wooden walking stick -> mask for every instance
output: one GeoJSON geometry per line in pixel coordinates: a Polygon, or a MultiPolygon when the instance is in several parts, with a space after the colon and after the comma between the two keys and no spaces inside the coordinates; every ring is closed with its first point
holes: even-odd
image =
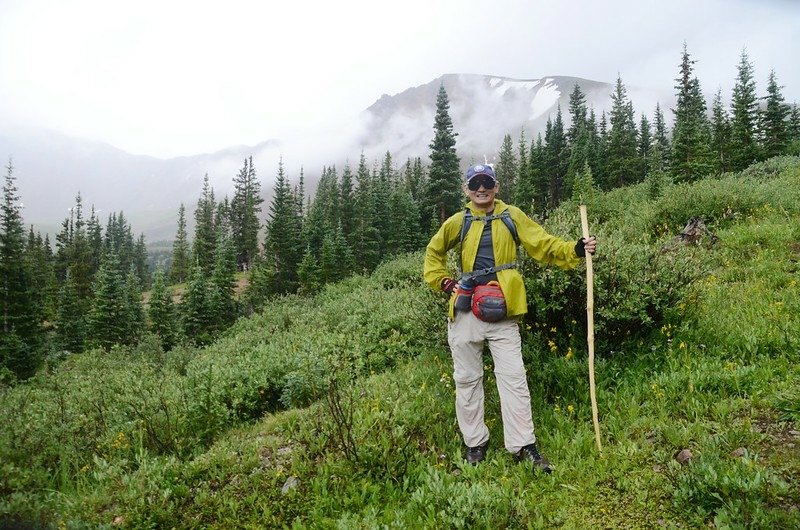
{"type": "MultiPolygon", "coordinates": [[[[596,444],[598,452],[602,452],[595,384],[594,355],[594,325],[593,312],[594,308],[593,289],[593,268],[592,255],[586,251],[587,291],[587,333],[589,368],[590,395],[596,444]]],[[[587,212],[586,205],[580,204],[580,213],[583,238],[588,239],[590,237],[589,232],[587,212]]]]}

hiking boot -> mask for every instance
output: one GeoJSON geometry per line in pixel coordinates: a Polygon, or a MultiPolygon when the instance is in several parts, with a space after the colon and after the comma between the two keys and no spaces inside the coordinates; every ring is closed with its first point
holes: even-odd
{"type": "Polygon", "coordinates": [[[543,472],[549,474],[552,472],[552,468],[548,460],[540,454],[536,444],[534,443],[523,447],[515,456],[516,462],[529,461],[533,464],[534,471],[538,469],[543,472]]]}
{"type": "Polygon", "coordinates": [[[488,441],[482,445],[474,447],[468,447],[466,453],[466,461],[472,465],[476,465],[480,462],[484,460],[486,455],[486,449],[488,445],[488,441]]]}

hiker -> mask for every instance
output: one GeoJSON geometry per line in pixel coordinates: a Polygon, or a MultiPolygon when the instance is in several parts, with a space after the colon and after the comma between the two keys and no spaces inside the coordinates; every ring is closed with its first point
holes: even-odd
{"type": "Polygon", "coordinates": [[[450,294],[448,336],[453,362],[456,393],[456,415],[465,445],[467,462],[474,465],[484,460],[489,439],[489,430],[484,422],[483,345],[487,340],[493,358],[501,407],[505,447],[520,462],[531,461],[535,470],[551,473],[551,466],[536,445],[528,385],[522,358],[518,318],[528,311],[524,280],[517,268],[517,247],[519,243],[534,260],[566,269],[574,268],[586,252],[594,254],[596,246],[595,236],[577,241],[566,241],[549,234],[521,210],[496,198],[499,187],[493,168],[488,165],[474,165],[467,170],[464,191],[470,201],[465,210],[450,216],[427,244],[423,275],[430,287],[450,294]],[[460,266],[464,272],[459,281],[449,277],[446,265],[448,251],[460,243],[460,266]]]}

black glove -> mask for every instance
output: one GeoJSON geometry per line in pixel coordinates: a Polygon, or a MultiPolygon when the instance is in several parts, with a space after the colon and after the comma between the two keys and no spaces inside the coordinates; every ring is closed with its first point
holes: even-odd
{"type": "MultiPolygon", "coordinates": [[[[584,238],[582,238],[576,242],[575,248],[575,252],[577,256],[583,258],[586,256],[585,245],[587,240],[584,238]]],[[[591,252],[592,256],[595,252],[591,252]]],[[[589,237],[594,237],[593,235],[589,237]]]]}
{"type": "Polygon", "coordinates": [[[448,278],[442,279],[441,286],[442,290],[448,294],[452,294],[456,289],[458,284],[454,279],[448,278]]]}

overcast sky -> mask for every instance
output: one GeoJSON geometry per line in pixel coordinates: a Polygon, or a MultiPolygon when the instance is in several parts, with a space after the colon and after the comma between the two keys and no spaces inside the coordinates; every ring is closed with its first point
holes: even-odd
{"type": "Polygon", "coordinates": [[[800,1],[790,0],[578,0],[394,0],[282,1],[62,0],[0,0],[0,132],[8,132],[20,124],[43,126],[88,139],[103,141],[133,153],[165,157],[210,152],[234,145],[255,143],[350,121],[384,93],[392,95],[447,73],[478,73],[525,79],[564,74],[613,83],[619,73],[627,85],[669,89],[677,76],[682,44],[686,41],[704,92],[713,93],[720,87],[728,100],[743,46],[754,64],[758,93],[763,95],[769,70],[774,67],[788,102],[800,101],[800,1]]]}

